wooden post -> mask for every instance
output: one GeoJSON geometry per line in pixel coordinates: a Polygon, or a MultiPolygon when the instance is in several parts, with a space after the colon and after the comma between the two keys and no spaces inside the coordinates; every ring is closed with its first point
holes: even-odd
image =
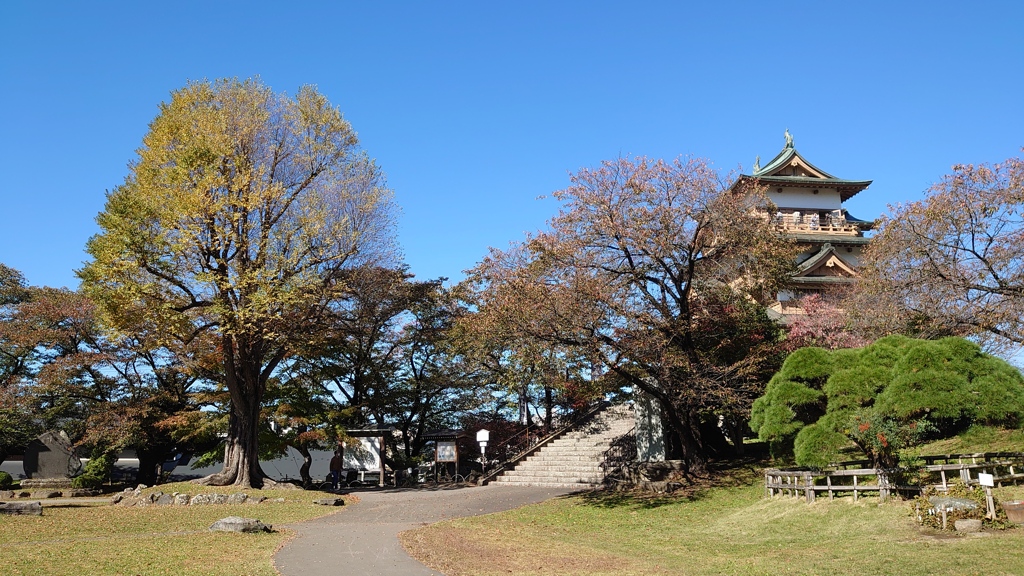
{"type": "Polygon", "coordinates": [[[856,502],[858,498],[858,488],[857,490],[858,482],[858,477],[855,473],[855,475],[853,475],[853,494],[854,502],[856,502]]]}
{"type": "Polygon", "coordinates": [[[830,501],[834,500],[834,495],[832,490],[831,475],[832,474],[826,474],[826,478],[827,482],[829,499],[830,501]]]}
{"type": "Polygon", "coordinates": [[[809,472],[805,472],[805,492],[807,503],[813,503],[815,499],[815,492],[813,488],[813,475],[809,472]]]}

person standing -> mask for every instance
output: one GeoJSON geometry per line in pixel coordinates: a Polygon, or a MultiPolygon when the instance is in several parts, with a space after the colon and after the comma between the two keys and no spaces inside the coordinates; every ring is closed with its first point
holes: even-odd
{"type": "Polygon", "coordinates": [[[330,462],[330,471],[332,486],[332,490],[337,490],[339,486],[339,479],[340,473],[343,467],[343,449],[340,445],[335,451],[333,457],[330,462]]]}

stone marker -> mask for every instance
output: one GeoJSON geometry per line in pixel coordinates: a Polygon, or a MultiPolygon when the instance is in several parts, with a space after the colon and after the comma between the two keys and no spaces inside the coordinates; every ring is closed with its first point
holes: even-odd
{"type": "Polygon", "coordinates": [[[0,502],[0,515],[33,515],[42,516],[42,506],[40,502],[14,502],[4,503],[0,502]]]}
{"type": "Polygon", "coordinates": [[[264,524],[257,519],[237,517],[238,516],[231,516],[217,521],[209,527],[209,531],[216,531],[243,532],[272,532],[272,526],[264,524]]]}
{"type": "Polygon", "coordinates": [[[954,526],[956,531],[968,533],[980,532],[982,529],[982,521],[979,519],[960,519],[955,521],[954,526]]]}
{"type": "Polygon", "coordinates": [[[339,498],[326,498],[324,499],[318,499],[313,501],[314,504],[326,506],[343,506],[345,503],[343,499],[339,498]]]}
{"type": "Polygon", "coordinates": [[[75,453],[70,441],[65,433],[51,430],[43,433],[29,444],[25,449],[23,461],[24,472],[29,479],[67,479],[80,471],[82,467],[81,461],[75,453]]]}

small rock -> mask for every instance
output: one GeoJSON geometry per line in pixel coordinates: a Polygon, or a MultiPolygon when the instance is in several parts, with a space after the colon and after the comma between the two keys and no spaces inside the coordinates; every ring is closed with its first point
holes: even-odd
{"type": "Polygon", "coordinates": [[[314,504],[325,506],[343,506],[345,503],[343,499],[339,498],[326,498],[324,499],[318,499],[313,501],[314,504]]]}
{"type": "Polygon", "coordinates": [[[180,494],[173,494],[173,504],[180,506],[185,506],[189,505],[190,501],[190,496],[187,494],[180,494]]]}
{"type": "Polygon", "coordinates": [[[99,490],[89,489],[70,489],[62,491],[63,496],[68,498],[87,497],[96,496],[100,494],[99,490]]]}
{"type": "Polygon", "coordinates": [[[189,504],[194,506],[195,505],[202,505],[211,504],[212,500],[211,496],[207,494],[198,494],[191,497],[189,504]]]}
{"type": "Polygon", "coordinates": [[[211,504],[224,504],[228,502],[228,496],[224,494],[212,494],[211,497],[211,504]]]}
{"type": "Polygon", "coordinates": [[[246,502],[248,498],[248,495],[244,493],[232,493],[227,498],[227,504],[242,504],[246,502]]]}
{"type": "Polygon", "coordinates": [[[246,500],[246,502],[253,504],[259,504],[267,500],[267,496],[259,496],[255,497],[251,497],[246,500]]]}
{"type": "Polygon", "coordinates": [[[973,533],[982,531],[982,521],[979,519],[960,519],[955,521],[954,526],[957,532],[973,533]]]}
{"type": "Polygon", "coordinates": [[[175,503],[175,496],[168,494],[161,494],[154,504],[161,505],[171,505],[175,503]]]}
{"type": "Polygon", "coordinates": [[[42,516],[42,507],[41,502],[35,502],[20,502],[0,503],[0,515],[33,515],[42,516]]]}
{"type": "Polygon", "coordinates": [[[237,517],[238,516],[231,516],[217,521],[209,527],[209,531],[216,531],[243,532],[272,532],[272,526],[264,524],[257,519],[237,517]]]}
{"type": "Polygon", "coordinates": [[[115,504],[115,505],[119,503],[124,499],[125,495],[124,493],[117,493],[112,496],[111,500],[111,504],[115,504]]]}
{"type": "Polygon", "coordinates": [[[165,494],[161,491],[157,491],[149,495],[148,500],[153,503],[157,503],[157,501],[165,494]]]}
{"type": "Polygon", "coordinates": [[[283,503],[286,501],[285,498],[281,497],[279,498],[269,499],[268,501],[272,503],[283,503]]]}
{"type": "Polygon", "coordinates": [[[135,491],[141,491],[147,488],[148,488],[148,486],[144,484],[139,484],[135,489],[135,491]]]}
{"type": "Polygon", "coordinates": [[[10,499],[15,497],[15,493],[13,491],[5,490],[0,490],[0,499],[10,499]]]}

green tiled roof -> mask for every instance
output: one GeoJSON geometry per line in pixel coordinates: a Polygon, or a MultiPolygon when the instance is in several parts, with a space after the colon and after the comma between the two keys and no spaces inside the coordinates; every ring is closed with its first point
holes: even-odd
{"type": "Polygon", "coordinates": [[[839,190],[841,201],[847,200],[871,184],[872,180],[849,180],[838,178],[822,170],[811,163],[792,147],[787,145],[779,154],[764,166],[754,171],[752,175],[741,175],[739,180],[748,179],[755,179],[766,185],[778,185],[794,187],[833,187],[839,190]],[[772,175],[772,172],[779,170],[790,164],[795,157],[812,170],[822,175],[824,177],[804,176],[782,176],[772,175]]]}

